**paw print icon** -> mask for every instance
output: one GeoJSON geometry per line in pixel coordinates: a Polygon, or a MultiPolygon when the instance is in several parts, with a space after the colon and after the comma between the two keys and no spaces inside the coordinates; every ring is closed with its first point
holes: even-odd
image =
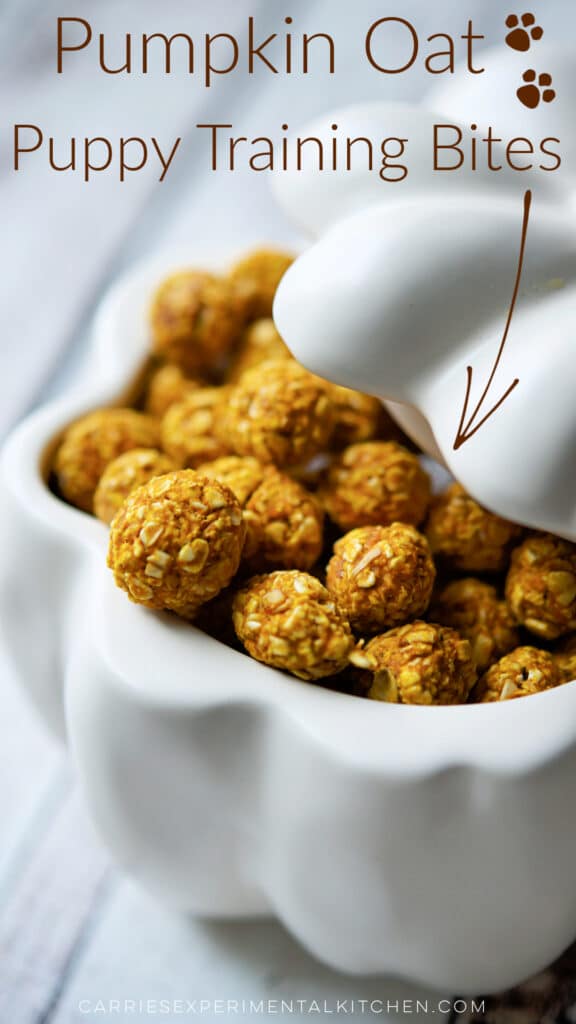
{"type": "Polygon", "coordinates": [[[520,17],[514,14],[510,15],[506,21],[506,26],[510,30],[506,38],[506,43],[513,49],[520,52],[526,52],[530,50],[532,43],[541,40],[544,34],[542,27],[537,24],[535,16],[529,12],[520,17]]]}
{"type": "Polygon", "coordinates": [[[538,75],[535,70],[529,69],[524,73],[523,78],[524,84],[518,89],[517,94],[520,101],[529,109],[535,109],[539,107],[541,103],[552,103],[556,97],[556,93],[552,87],[553,81],[552,76],[546,73],[538,75]]]}

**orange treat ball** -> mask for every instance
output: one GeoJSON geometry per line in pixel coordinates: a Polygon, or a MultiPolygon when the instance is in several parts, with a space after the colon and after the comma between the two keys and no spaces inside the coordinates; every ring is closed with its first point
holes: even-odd
{"type": "Polygon", "coordinates": [[[146,399],[146,411],[156,417],[162,418],[171,406],[180,402],[201,386],[198,382],[186,377],[178,366],[172,365],[167,365],[157,370],[150,379],[146,399]]]}
{"type": "Polygon", "coordinates": [[[479,703],[487,703],[513,699],[538,693],[555,687],[562,682],[560,670],[549,653],[543,650],[532,647],[519,647],[504,657],[490,668],[479,681],[472,694],[472,699],[479,703]]]}
{"type": "Polygon", "coordinates": [[[101,477],[94,496],[94,512],[99,519],[108,524],[112,521],[128,495],[138,487],[157,476],[171,472],[179,468],[172,459],[156,449],[134,449],[119,456],[108,465],[101,477]]]}
{"type": "Polygon", "coordinates": [[[237,454],[254,456],[264,463],[273,463],[280,467],[295,465],[306,461],[326,448],[333,430],[333,408],[324,383],[293,361],[276,361],[264,362],[244,375],[238,385],[232,389],[226,413],[221,422],[221,437],[226,439],[237,454]]]}
{"type": "Polygon", "coordinates": [[[199,472],[206,477],[218,480],[233,491],[242,508],[245,508],[247,502],[260,485],[266,475],[271,469],[252,457],[245,457],[234,455],[228,455],[209,462],[203,463],[199,468],[199,472]]]}
{"type": "Polygon", "coordinates": [[[238,569],[245,537],[245,527],[237,500],[229,489],[190,470],[184,470],[155,478],[131,493],[112,523],[108,560],[118,586],[126,591],[131,600],[153,609],[166,609],[191,619],[198,609],[227,586],[238,569]]]}
{"type": "Polygon", "coordinates": [[[480,672],[484,672],[492,664],[519,645],[520,638],[516,623],[505,601],[499,599],[496,588],[479,580],[468,578],[453,582],[445,587],[436,598],[430,611],[430,616],[434,622],[457,629],[462,635],[470,641],[475,662],[480,672]]]}
{"type": "Polygon", "coordinates": [[[246,504],[244,516],[247,527],[246,558],[251,571],[261,571],[275,567],[290,569],[308,570],[316,563],[322,553],[324,513],[316,500],[302,485],[274,469],[268,474],[246,504]]]}
{"type": "Polygon", "coordinates": [[[183,467],[194,468],[206,461],[211,461],[227,453],[229,449],[224,440],[218,437],[216,431],[218,419],[221,415],[228,392],[226,388],[198,388],[181,402],[171,406],[162,420],[161,429],[162,448],[183,467]]]}
{"type": "Polygon", "coordinates": [[[572,634],[564,639],[556,648],[553,654],[554,660],[560,671],[563,682],[570,682],[576,680],[576,634],[572,634]]]}
{"type": "Polygon", "coordinates": [[[503,570],[507,566],[512,545],[519,539],[522,533],[522,527],[507,521],[481,507],[458,483],[454,483],[433,502],[426,529],[432,551],[448,566],[458,570],[478,572],[503,570]]]}
{"type": "Polygon", "coordinates": [[[350,446],[331,464],[319,492],[320,498],[331,519],[343,530],[370,525],[389,525],[394,522],[402,522],[417,526],[424,520],[430,499],[430,480],[416,456],[395,442],[380,442],[374,441],[350,446]]]}
{"type": "Polygon", "coordinates": [[[245,372],[269,360],[287,360],[292,359],[291,353],[276,329],[272,319],[259,319],[248,326],[242,336],[237,350],[233,358],[227,377],[228,383],[237,383],[245,372]]]}
{"type": "Polygon", "coordinates": [[[229,282],[212,274],[194,270],[184,270],[174,274],[162,282],[154,297],[151,310],[151,321],[153,349],[157,355],[181,368],[183,372],[191,376],[195,374],[218,369],[236,341],[241,327],[237,300],[229,282]]]}
{"type": "Polygon", "coordinates": [[[365,672],[369,688],[366,695],[372,699],[388,702],[421,705],[449,705],[465,703],[476,680],[476,670],[469,642],[453,629],[420,621],[416,621],[374,638],[365,648],[354,652],[351,658],[352,663],[365,672]]]}
{"type": "Polygon", "coordinates": [[[404,623],[426,612],[432,594],[436,573],[427,541],[414,527],[399,522],[387,527],[374,526],[358,528],[345,535],[334,545],[334,554],[327,568],[327,586],[341,612],[358,632],[372,633],[404,623]]]}
{"type": "Polygon", "coordinates": [[[346,668],[354,643],[349,625],[337,610],[328,590],[315,578],[299,571],[281,571],[253,578],[234,598],[233,619],[236,633],[250,655],[257,660],[286,671],[304,680],[313,680],[334,675],[346,668]]]}
{"type": "Polygon", "coordinates": [[[247,255],[232,268],[230,278],[245,316],[249,320],[271,317],[274,297],[280,281],[294,260],[293,255],[273,249],[258,249],[247,255]]]}
{"type": "Polygon", "coordinates": [[[85,511],[92,512],[95,491],[101,476],[108,464],[124,452],[137,448],[159,448],[159,426],[153,418],[129,409],[105,408],[88,414],[77,421],[67,430],[55,458],[54,468],[59,489],[63,497],[72,504],[85,511]]]}
{"type": "Polygon", "coordinates": [[[200,470],[204,475],[216,478],[231,488],[243,509],[247,535],[242,562],[252,572],[273,568],[297,569],[306,570],[311,568],[320,556],[323,544],[323,512],[315,499],[298,483],[271,467],[266,467],[251,457],[227,457],[202,466],[200,470]]]}
{"type": "Polygon", "coordinates": [[[340,450],[350,445],[365,442],[381,437],[388,421],[388,416],[382,404],[378,399],[360,392],[330,383],[329,388],[329,394],[335,408],[335,426],[330,445],[336,450],[340,450]]]}
{"type": "Polygon", "coordinates": [[[510,608],[516,619],[531,632],[545,639],[555,639],[576,629],[576,545],[549,534],[535,534],[528,537],[513,553],[506,584],[506,598],[510,608]]]}

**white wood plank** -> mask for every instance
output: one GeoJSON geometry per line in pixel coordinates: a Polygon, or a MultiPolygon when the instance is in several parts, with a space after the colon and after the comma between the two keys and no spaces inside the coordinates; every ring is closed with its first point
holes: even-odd
{"type": "MultiPolygon", "coordinates": [[[[438,995],[401,982],[343,977],[311,959],[277,922],[269,921],[234,923],[209,923],[180,917],[159,906],[129,882],[121,882],[113,893],[105,915],[101,916],[85,949],[80,966],[61,997],[51,1024],[68,1024],[85,1019],[89,1008],[96,1015],[99,1005],[110,1006],[110,1000],[120,1000],[120,1006],[164,1000],[174,1008],[170,1020],[177,1020],[176,1004],[188,1001],[209,1001],[201,1018],[210,1021],[222,1016],[220,1000],[240,1003],[237,1014],[233,1008],[228,1017],[244,1019],[253,1016],[241,1001],[277,1005],[275,1001],[291,1001],[295,1011],[289,1020],[300,1021],[310,1019],[310,1007],[314,1001],[335,1007],[338,1000],[345,1001],[352,1010],[352,1000],[383,1000],[392,1004],[405,999],[429,1000],[429,1019],[446,1020],[446,1015],[438,1011],[438,995]],[[307,1001],[301,1012],[297,1000],[307,1001]]],[[[383,1021],[403,1019],[404,1013],[397,1013],[377,1015],[383,1021]]],[[[363,1014],[351,1012],[348,1019],[359,1020],[363,1014]]],[[[273,1016],[264,1011],[260,1017],[273,1016]]]]}
{"type": "Polygon", "coordinates": [[[20,1024],[36,1024],[49,1010],[80,940],[88,917],[102,891],[107,876],[108,860],[96,839],[77,799],[67,796],[40,839],[23,875],[13,886],[0,921],[0,1020],[20,1024]]]}
{"type": "Polygon", "coordinates": [[[26,861],[26,851],[38,829],[42,830],[63,782],[64,751],[46,732],[17,686],[8,667],[0,662],[0,683],[2,690],[2,705],[0,720],[0,903],[5,891],[26,861]]]}

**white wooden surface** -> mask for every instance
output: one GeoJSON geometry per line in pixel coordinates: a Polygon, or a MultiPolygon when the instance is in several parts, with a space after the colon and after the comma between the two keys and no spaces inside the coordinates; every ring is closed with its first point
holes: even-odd
{"type": "MultiPolygon", "coordinates": [[[[167,141],[200,121],[225,116],[244,134],[276,131],[286,118],[293,126],[324,109],[368,97],[418,98],[427,83],[420,71],[383,81],[360,59],[363,30],[376,18],[396,13],[411,19],[423,33],[444,30],[459,34],[470,16],[492,42],[499,41],[508,7],[499,0],[404,0],[396,6],[373,0],[293,0],[288,7],[296,29],[333,32],[338,46],[338,72],[332,79],[311,75],[305,80],[222,78],[208,95],[184,77],[122,80],[102,77],[82,63],[59,80],[54,71],[55,18],[59,15],[89,15],[98,31],[234,31],[251,12],[265,30],[274,31],[288,11],[278,2],[249,0],[100,0],[96,6],[70,2],[65,11],[56,0],[5,0],[0,7],[0,85],[3,139],[0,150],[0,303],[2,330],[0,345],[0,431],[67,384],[82,358],[93,309],[106,286],[125,266],[160,247],[186,244],[187,238],[214,237],[232,241],[290,240],[293,233],[274,208],[263,176],[208,172],[206,152],[188,145],[185,158],[163,186],[146,173],[123,185],[104,177],[88,186],[68,176],[49,174],[44,164],[32,160],[20,175],[11,174],[5,165],[6,133],[15,121],[35,122],[53,134],[155,134],[167,141]]],[[[0,1024],[57,1024],[112,1017],[144,1019],[162,1013],[146,1000],[176,1000],[162,1019],[181,1019],[180,1000],[329,1000],[410,999],[421,995],[402,982],[342,978],[311,960],[275,922],[209,924],[173,917],[114,870],[87,822],[66,756],[44,733],[19,694],[6,666],[1,666],[2,700],[0,707],[0,1024]],[[99,1001],[142,1001],[134,1010],[98,1012],[99,1001]]],[[[565,0],[532,0],[529,8],[543,15],[548,37],[571,35],[576,27],[576,10],[565,0]]],[[[203,1011],[205,1020],[219,1016],[217,1004],[203,1011]]],[[[352,1019],[371,1015],[357,1003],[352,1019]]]]}

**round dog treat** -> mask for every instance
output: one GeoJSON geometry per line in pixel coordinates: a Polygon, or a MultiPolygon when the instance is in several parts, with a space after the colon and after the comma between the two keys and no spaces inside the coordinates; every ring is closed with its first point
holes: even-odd
{"type": "Polygon", "coordinates": [[[266,463],[273,463],[280,467],[296,465],[309,459],[326,448],[333,429],[333,409],[325,384],[294,361],[280,361],[276,360],[263,363],[244,374],[238,385],[232,389],[226,412],[220,424],[221,435],[238,455],[251,455],[266,463]]]}
{"type": "Polygon", "coordinates": [[[446,565],[459,570],[476,572],[504,570],[507,566],[512,545],[519,539],[522,533],[522,527],[507,521],[481,507],[458,483],[454,483],[434,500],[426,527],[426,532],[433,554],[439,557],[446,565]]]}
{"type": "Polygon", "coordinates": [[[154,352],[170,363],[174,363],[189,375],[217,369],[237,339],[241,326],[238,304],[234,291],[228,281],[212,274],[194,270],[184,270],[174,274],[162,282],[155,295],[151,310],[151,321],[153,348],[154,352]]]}
{"type": "Polygon", "coordinates": [[[96,516],[105,523],[110,523],[130,493],[140,486],[157,476],[175,471],[178,467],[170,457],[155,449],[135,449],[124,453],[112,461],[106,468],[99,481],[94,498],[94,511],[96,516]]]}
{"type": "Polygon", "coordinates": [[[243,555],[243,564],[249,571],[259,572],[273,568],[310,570],[322,552],[324,515],[317,501],[299,484],[284,474],[249,457],[226,457],[200,467],[200,472],[229,486],[243,508],[247,534],[243,555]]]}
{"type": "Polygon", "coordinates": [[[478,703],[487,703],[513,699],[538,693],[553,688],[562,682],[561,673],[552,656],[546,651],[532,647],[519,647],[504,657],[490,668],[482,677],[473,691],[472,700],[478,703]]]}
{"type": "Polygon", "coordinates": [[[274,360],[287,360],[292,359],[291,354],[277,330],[272,319],[258,319],[248,326],[243,333],[237,350],[234,355],[228,372],[227,379],[229,383],[237,383],[244,373],[265,361],[274,360]]]}
{"type": "Polygon", "coordinates": [[[366,442],[382,436],[382,431],[385,427],[387,420],[387,415],[382,404],[378,399],[360,392],[330,383],[329,388],[329,394],[335,408],[335,425],[331,445],[336,450],[340,450],[353,444],[366,442]]]}
{"type": "Polygon", "coordinates": [[[247,564],[252,571],[261,571],[275,567],[289,569],[310,570],[322,554],[324,514],[318,502],[302,485],[276,470],[271,470],[266,476],[245,505],[244,513],[247,529],[245,556],[247,564]]]}
{"type": "Polygon", "coordinates": [[[255,577],[234,597],[233,618],[236,633],[250,655],[257,660],[286,671],[304,680],[312,680],[335,675],[347,666],[354,641],[349,625],[338,611],[328,591],[316,578],[298,571],[282,571],[255,577]]]}
{"type": "Polygon", "coordinates": [[[354,665],[368,673],[368,697],[376,700],[397,703],[427,705],[451,705],[465,703],[477,677],[469,642],[453,629],[420,621],[416,621],[374,638],[365,648],[355,651],[350,659],[354,665]]]}
{"type": "Polygon", "coordinates": [[[191,619],[200,607],[226,587],[238,569],[245,536],[245,529],[239,504],[230,490],[214,480],[208,480],[188,469],[155,478],[130,495],[112,523],[108,560],[118,586],[126,591],[131,600],[153,609],[166,609],[191,619]]]}
{"type": "Polygon", "coordinates": [[[174,365],[166,365],[157,370],[150,379],[146,399],[146,411],[151,415],[162,418],[171,406],[184,400],[201,385],[196,381],[185,376],[180,368],[174,365]]]}
{"type": "Polygon", "coordinates": [[[515,618],[531,632],[545,639],[555,639],[576,629],[576,545],[549,534],[535,534],[528,537],[512,554],[511,565],[506,582],[506,599],[515,618]]]}
{"type": "Polygon", "coordinates": [[[159,448],[159,425],[153,418],[129,409],[105,408],[88,414],[77,421],[67,430],[55,458],[54,468],[60,493],[70,503],[87,512],[92,512],[95,491],[101,476],[108,464],[124,452],[137,448],[159,448]]]}
{"type": "Polygon", "coordinates": [[[373,441],[350,446],[333,461],[319,490],[320,499],[332,520],[343,530],[347,531],[361,526],[376,525],[386,526],[397,521],[416,526],[424,519],[430,500],[430,480],[416,456],[397,443],[373,441]]]}
{"type": "Polygon", "coordinates": [[[560,671],[563,682],[570,682],[576,680],[576,634],[572,634],[564,639],[556,648],[553,654],[554,660],[560,671]]]}
{"type": "Polygon", "coordinates": [[[182,401],[170,407],[162,420],[161,429],[162,448],[183,467],[194,468],[204,462],[216,459],[228,452],[229,448],[216,432],[217,423],[228,393],[227,388],[202,388],[194,391],[182,401]]]}
{"type": "Polygon", "coordinates": [[[271,317],[274,297],[280,281],[294,260],[292,255],[281,251],[269,249],[259,249],[250,253],[233,267],[230,274],[230,279],[236,291],[238,299],[247,320],[271,317]]]}
{"type": "Polygon", "coordinates": [[[496,588],[479,580],[468,578],[449,583],[439,594],[430,610],[430,617],[433,621],[453,628],[470,641],[474,659],[479,671],[484,672],[496,661],[519,645],[520,638],[516,623],[505,601],[499,599],[496,588]]]}
{"type": "Polygon", "coordinates": [[[243,509],[248,500],[260,485],[270,467],[266,467],[255,458],[246,456],[227,455],[200,465],[197,470],[206,477],[217,480],[232,490],[243,509]]]}
{"type": "Polygon", "coordinates": [[[358,528],[345,535],[334,545],[334,554],[327,568],[327,586],[339,609],[355,630],[361,633],[372,633],[404,623],[421,615],[426,611],[432,594],[436,572],[427,541],[414,527],[399,522],[387,527],[373,526],[358,528]]]}

